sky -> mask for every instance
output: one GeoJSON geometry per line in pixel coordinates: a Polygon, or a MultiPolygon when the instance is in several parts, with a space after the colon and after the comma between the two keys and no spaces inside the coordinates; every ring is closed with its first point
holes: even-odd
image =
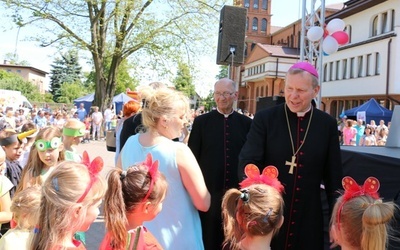
{"type": "MultiPolygon", "coordinates": [[[[20,28],[19,34],[17,28],[9,28],[16,26],[9,20],[5,19],[0,9],[0,63],[4,62],[5,55],[9,53],[13,54],[16,53],[19,61],[25,61],[29,62],[30,66],[49,72],[55,55],[57,56],[56,50],[52,48],[41,48],[35,43],[26,40],[26,37],[33,35],[38,31],[29,27],[20,28]]],[[[216,63],[216,51],[211,55],[206,55],[200,58],[198,69],[199,72],[194,80],[196,90],[201,96],[205,97],[212,88],[215,81],[215,77],[219,71],[219,67],[216,63]]],[[[271,25],[276,26],[285,26],[301,18],[301,6],[302,0],[272,0],[272,14],[271,25]]],[[[157,74],[150,74],[145,78],[149,81],[141,84],[147,84],[152,81],[168,81],[166,80],[157,79],[157,74]]],[[[344,0],[325,0],[326,5],[345,2],[344,0]]],[[[88,71],[91,69],[85,63],[81,63],[84,71],[88,71]]],[[[307,0],[307,6],[310,5],[311,0],[307,0]]],[[[316,5],[320,5],[321,1],[316,1],[316,5]]],[[[49,75],[47,79],[49,82],[49,75]]],[[[216,36],[218,35],[216,31],[216,36]]]]}

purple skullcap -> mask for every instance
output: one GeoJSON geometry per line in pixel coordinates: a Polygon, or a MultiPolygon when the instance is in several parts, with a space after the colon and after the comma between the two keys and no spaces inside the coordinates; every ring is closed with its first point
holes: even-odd
{"type": "Polygon", "coordinates": [[[318,73],[314,66],[307,62],[299,62],[291,66],[289,70],[296,69],[300,69],[306,71],[314,76],[318,79],[319,77],[318,73]]]}

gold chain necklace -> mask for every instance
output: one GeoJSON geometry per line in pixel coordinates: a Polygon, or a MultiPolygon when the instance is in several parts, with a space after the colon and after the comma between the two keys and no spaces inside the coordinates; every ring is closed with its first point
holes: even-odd
{"type": "Polygon", "coordinates": [[[289,173],[292,174],[293,174],[293,168],[296,167],[297,167],[296,160],[296,156],[297,154],[304,144],[308,133],[313,115],[313,107],[311,107],[311,113],[310,117],[305,134],[303,141],[296,151],[295,152],[293,137],[292,139],[292,134],[288,117],[287,110],[287,105],[285,105],[284,110],[285,108],[285,112],[288,129],[291,142],[292,149],[293,155],[291,161],[286,161],[285,164],[286,165],[290,166],[289,173]]]}

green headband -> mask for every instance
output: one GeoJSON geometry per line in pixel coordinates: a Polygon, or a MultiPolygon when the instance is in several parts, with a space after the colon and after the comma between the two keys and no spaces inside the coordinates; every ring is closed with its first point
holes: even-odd
{"type": "Polygon", "coordinates": [[[85,135],[85,127],[79,128],[81,129],[65,128],[64,126],[63,131],[63,135],[67,136],[76,137],[80,137],[85,135]]]}

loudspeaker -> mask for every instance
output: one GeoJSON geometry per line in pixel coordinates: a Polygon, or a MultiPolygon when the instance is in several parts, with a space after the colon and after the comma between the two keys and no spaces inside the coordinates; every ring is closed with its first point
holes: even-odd
{"type": "Polygon", "coordinates": [[[216,63],[219,65],[229,65],[233,63],[234,67],[243,64],[244,60],[245,35],[246,23],[247,9],[245,8],[225,5],[221,10],[220,15],[219,35],[218,39],[218,43],[217,58],[216,63]]]}

